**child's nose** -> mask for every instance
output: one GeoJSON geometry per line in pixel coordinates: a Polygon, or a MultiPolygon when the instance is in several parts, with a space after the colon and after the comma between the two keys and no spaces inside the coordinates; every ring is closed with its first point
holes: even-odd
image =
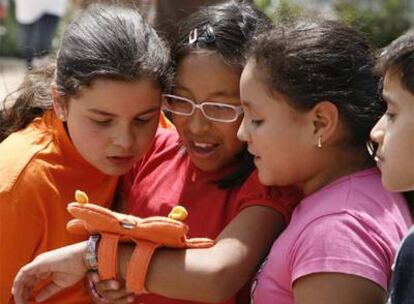
{"type": "Polygon", "coordinates": [[[189,116],[187,119],[186,124],[188,129],[194,134],[201,134],[209,129],[210,123],[209,121],[204,115],[200,109],[195,109],[193,115],[189,116]]]}
{"type": "Polygon", "coordinates": [[[370,136],[373,141],[377,143],[382,143],[383,137],[384,139],[385,129],[386,119],[385,115],[381,117],[381,118],[370,132],[370,136]]]}
{"type": "Polygon", "coordinates": [[[120,130],[115,135],[113,141],[114,144],[120,147],[124,150],[127,150],[131,148],[134,144],[135,139],[134,132],[128,128],[123,128],[120,130]]]}
{"type": "Polygon", "coordinates": [[[248,140],[248,131],[247,133],[245,118],[243,118],[241,123],[237,132],[237,136],[240,141],[247,142],[248,140]]]}

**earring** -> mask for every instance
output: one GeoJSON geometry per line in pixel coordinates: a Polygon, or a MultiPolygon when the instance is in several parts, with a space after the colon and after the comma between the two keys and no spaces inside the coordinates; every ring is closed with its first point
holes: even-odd
{"type": "Polygon", "coordinates": [[[61,113],[58,117],[61,121],[65,121],[65,116],[62,114],[61,113]]]}
{"type": "Polygon", "coordinates": [[[322,148],[322,136],[319,136],[317,146],[318,148],[322,148]]]}

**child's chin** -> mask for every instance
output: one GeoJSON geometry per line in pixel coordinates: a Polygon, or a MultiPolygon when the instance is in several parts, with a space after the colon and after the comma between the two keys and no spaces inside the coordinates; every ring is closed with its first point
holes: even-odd
{"type": "Polygon", "coordinates": [[[275,185],[275,181],[265,172],[261,170],[258,170],[258,176],[260,183],[266,186],[273,186],[275,185]]]}
{"type": "Polygon", "coordinates": [[[414,189],[414,183],[412,182],[410,183],[401,179],[400,180],[396,180],[391,178],[387,178],[386,174],[382,174],[382,183],[385,189],[386,189],[391,192],[400,192],[413,191],[414,189]]]}
{"type": "Polygon", "coordinates": [[[97,168],[98,170],[107,175],[112,176],[120,176],[126,174],[131,169],[130,167],[126,168],[108,167],[101,168],[103,167],[99,168],[97,168]]]}

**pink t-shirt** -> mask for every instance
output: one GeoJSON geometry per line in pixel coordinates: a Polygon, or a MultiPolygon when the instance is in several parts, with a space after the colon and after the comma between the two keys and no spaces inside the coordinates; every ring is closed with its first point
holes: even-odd
{"type": "Polygon", "coordinates": [[[293,304],[293,284],[295,280],[307,275],[323,272],[333,272],[354,275],[366,278],[380,285],[386,290],[389,282],[391,267],[398,244],[412,223],[407,204],[401,195],[388,192],[382,187],[379,170],[372,168],[339,179],[328,185],[304,199],[294,211],[290,224],[274,244],[269,255],[259,271],[252,287],[252,303],[261,304],[271,303],[286,304],[293,304]]]}
{"type": "MultiPolygon", "coordinates": [[[[299,199],[296,191],[290,188],[282,188],[266,187],[260,184],[256,170],[251,174],[242,185],[228,189],[222,189],[217,186],[217,181],[235,170],[234,166],[214,172],[203,172],[193,166],[187,154],[180,143],[177,132],[169,130],[160,129],[157,133],[152,147],[146,155],[134,168],[129,177],[135,181],[124,181],[125,185],[133,183],[128,202],[127,212],[142,217],[157,215],[167,215],[173,207],[179,204],[187,208],[188,216],[184,222],[189,226],[188,237],[207,237],[215,239],[226,226],[245,208],[253,206],[266,206],[278,211],[288,220],[299,199]]],[[[142,296],[139,300],[146,304],[195,303],[191,301],[182,301],[149,294],[142,296]]],[[[242,291],[224,303],[233,304],[237,302],[236,297],[249,296],[247,289],[247,293],[242,291]]]]}

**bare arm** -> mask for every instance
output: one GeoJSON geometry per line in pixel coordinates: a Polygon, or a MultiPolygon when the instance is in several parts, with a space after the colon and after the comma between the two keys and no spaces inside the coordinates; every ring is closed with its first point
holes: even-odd
{"type": "MultiPolygon", "coordinates": [[[[273,242],[285,226],[282,216],[271,208],[259,206],[253,206],[245,209],[230,223],[218,237],[214,246],[207,249],[197,249],[179,250],[167,249],[157,250],[151,262],[146,281],[146,288],[153,293],[172,298],[209,302],[220,302],[234,295],[252,276],[273,242]]],[[[120,268],[126,269],[125,265],[120,268]]]]}
{"type": "Polygon", "coordinates": [[[294,304],[301,304],[364,304],[368,303],[373,304],[384,304],[386,300],[386,292],[378,285],[372,281],[358,276],[335,273],[319,273],[317,274],[309,275],[299,279],[294,283],[294,304]]]}
{"type": "MultiPolygon", "coordinates": [[[[147,289],[154,293],[168,297],[209,302],[218,302],[231,296],[239,290],[253,274],[261,259],[267,252],[275,237],[282,231],[284,224],[282,217],[278,212],[266,207],[255,206],[246,208],[232,221],[218,237],[216,245],[207,249],[177,250],[162,249],[156,251],[150,265],[146,283],[147,289]]],[[[50,274],[53,282],[38,295],[41,300],[45,300],[57,292],[76,283],[86,274],[86,268],[83,258],[86,253],[86,243],[78,243],[39,255],[35,260],[21,269],[15,279],[13,291],[17,303],[25,303],[33,286],[50,274]]],[[[119,268],[121,276],[125,279],[126,265],[132,253],[133,247],[128,245],[121,245],[119,251],[119,268]]]]}

